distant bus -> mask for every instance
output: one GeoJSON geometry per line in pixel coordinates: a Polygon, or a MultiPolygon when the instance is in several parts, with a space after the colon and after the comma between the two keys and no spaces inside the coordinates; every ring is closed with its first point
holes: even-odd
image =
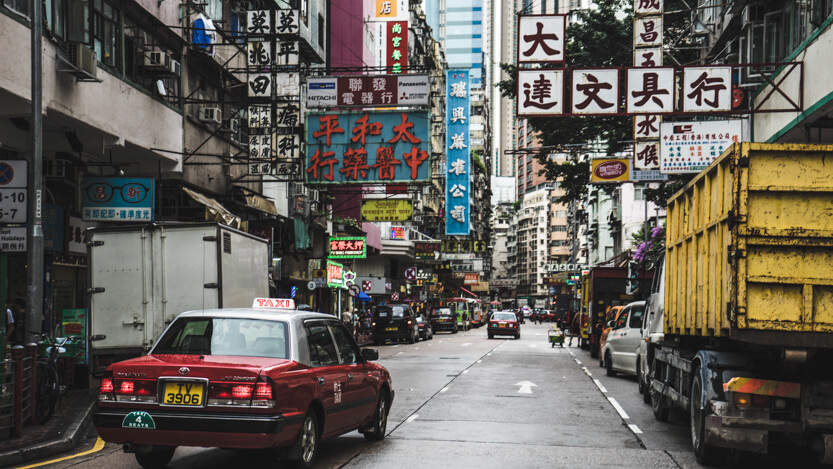
{"type": "Polygon", "coordinates": [[[458,297],[456,298],[447,298],[441,301],[443,306],[453,308],[457,313],[458,328],[464,330],[470,330],[472,326],[478,327],[483,324],[481,305],[481,301],[478,299],[458,297]]]}

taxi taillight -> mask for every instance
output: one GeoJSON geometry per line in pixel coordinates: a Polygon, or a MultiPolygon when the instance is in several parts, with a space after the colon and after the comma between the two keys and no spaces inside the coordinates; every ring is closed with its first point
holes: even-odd
{"type": "Polygon", "coordinates": [[[108,394],[113,393],[114,389],[112,379],[108,378],[103,378],[100,383],[99,393],[102,394],[108,394]]]}
{"type": "Polygon", "coordinates": [[[275,407],[271,382],[259,380],[255,383],[223,382],[212,382],[209,389],[208,398],[208,406],[241,406],[264,407],[275,407]]]}
{"type": "Polygon", "coordinates": [[[157,401],[157,385],[156,380],[150,379],[113,379],[111,385],[115,396],[115,400],[119,402],[141,402],[152,403],[157,401]]]}

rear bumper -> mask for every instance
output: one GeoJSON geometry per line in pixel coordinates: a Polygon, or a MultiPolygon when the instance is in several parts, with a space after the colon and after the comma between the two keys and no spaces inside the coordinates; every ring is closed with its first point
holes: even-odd
{"type": "Polygon", "coordinates": [[[496,327],[498,328],[488,327],[488,333],[496,335],[516,335],[519,333],[519,329],[511,328],[506,328],[496,327]]]}
{"type": "Polygon", "coordinates": [[[410,331],[374,331],[374,339],[378,340],[393,339],[391,340],[400,339],[408,339],[414,333],[410,331]]]}
{"type": "Polygon", "coordinates": [[[433,331],[452,330],[456,327],[456,323],[454,322],[433,322],[431,323],[433,331]]]}
{"type": "Polygon", "coordinates": [[[303,419],[303,414],[288,416],[280,415],[266,415],[207,413],[196,414],[165,411],[147,411],[153,419],[155,428],[126,428],[122,426],[125,418],[132,409],[100,409],[93,412],[93,421],[101,438],[107,442],[178,446],[190,446],[236,448],[264,448],[288,446],[294,442],[303,419]]]}

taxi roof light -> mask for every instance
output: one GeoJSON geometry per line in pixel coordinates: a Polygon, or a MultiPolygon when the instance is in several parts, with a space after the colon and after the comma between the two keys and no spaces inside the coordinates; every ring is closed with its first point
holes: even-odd
{"type": "Polygon", "coordinates": [[[252,309],[296,309],[296,305],[293,299],[279,298],[256,298],[253,300],[252,309]]]}

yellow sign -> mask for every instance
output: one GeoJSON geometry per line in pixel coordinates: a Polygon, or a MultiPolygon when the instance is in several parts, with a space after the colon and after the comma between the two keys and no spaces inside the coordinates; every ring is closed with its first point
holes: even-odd
{"type": "Polygon", "coordinates": [[[369,199],[362,201],[361,213],[364,221],[374,222],[383,221],[410,221],[413,213],[413,205],[411,200],[403,199],[369,199]]]}
{"type": "Polygon", "coordinates": [[[376,18],[397,18],[397,0],[376,0],[376,18]]]}
{"type": "Polygon", "coordinates": [[[627,182],[630,180],[630,168],[628,159],[606,159],[595,159],[591,160],[591,165],[592,169],[590,182],[594,184],[606,183],[627,182]]]}

